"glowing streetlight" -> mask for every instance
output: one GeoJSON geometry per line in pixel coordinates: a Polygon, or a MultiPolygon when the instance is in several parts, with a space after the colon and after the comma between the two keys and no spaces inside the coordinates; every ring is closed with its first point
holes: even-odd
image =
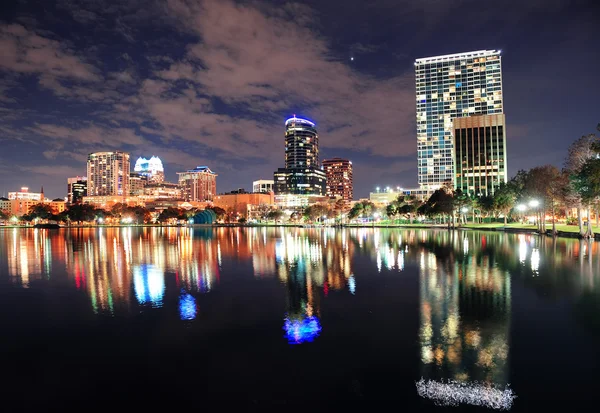
{"type": "Polygon", "coordinates": [[[468,212],[468,208],[466,207],[462,207],[461,210],[463,213],[467,213],[468,212]]]}
{"type": "Polygon", "coordinates": [[[539,205],[541,203],[537,200],[532,200],[529,202],[529,206],[533,208],[537,208],[539,205]]]}
{"type": "Polygon", "coordinates": [[[379,192],[380,191],[380,187],[376,187],[376,191],[379,192]]]}

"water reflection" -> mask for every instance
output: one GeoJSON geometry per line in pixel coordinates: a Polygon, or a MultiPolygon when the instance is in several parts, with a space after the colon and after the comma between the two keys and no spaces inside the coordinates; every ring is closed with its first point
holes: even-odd
{"type": "Polygon", "coordinates": [[[236,298],[232,294],[251,296],[254,291],[229,289],[224,295],[224,283],[232,281],[251,281],[256,288],[279,283],[284,287],[285,309],[277,308],[277,328],[284,329],[278,339],[316,347],[320,340],[336,338],[327,330],[328,299],[344,297],[344,304],[351,307],[360,299],[375,302],[381,299],[389,277],[411,277],[418,282],[418,308],[419,376],[432,385],[424,394],[433,397],[431,389],[450,391],[443,385],[454,384],[464,394],[467,389],[501,389],[510,382],[511,343],[509,339],[514,310],[513,291],[516,283],[545,300],[567,299],[575,303],[574,316],[586,329],[600,335],[598,324],[590,314],[597,314],[600,270],[599,242],[539,237],[533,235],[458,231],[362,229],[242,228],[104,228],[53,231],[43,230],[0,230],[0,281],[22,288],[51,285],[71,288],[84,298],[93,312],[103,317],[166,311],[190,325],[201,322],[210,309],[202,300],[208,297],[227,302],[236,298]],[[475,381],[484,387],[472,387],[475,381]]]}

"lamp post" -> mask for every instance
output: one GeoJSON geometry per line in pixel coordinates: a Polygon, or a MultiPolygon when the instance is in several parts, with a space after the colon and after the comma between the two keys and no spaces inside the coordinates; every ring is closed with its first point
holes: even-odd
{"type": "Polygon", "coordinates": [[[524,218],[524,213],[527,209],[527,206],[523,204],[520,204],[516,206],[517,212],[518,210],[521,214],[520,218],[522,222],[524,218]]]}
{"type": "Polygon", "coordinates": [[[534,199],[529,202],[529,207],[533,209],[535,212],[535,221],[539,231],[541,232],[541,225],[538,208],[540,204],[539,200],[534,199]]]}
{"type": "Polygon", "coordinates": [[[463,224],[466,223],[466,219],[465,218],[468,211],[468,207],[462,207],[461,209],[462,215],[461,213],[461,218],[463,222],[463,224]]]}

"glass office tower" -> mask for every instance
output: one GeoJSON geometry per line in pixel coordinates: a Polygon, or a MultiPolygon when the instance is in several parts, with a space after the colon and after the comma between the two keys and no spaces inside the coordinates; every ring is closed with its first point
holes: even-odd
{"type": "Polygon", "coordinates": [[[454,182],[453,120],[456,118],[480,115],[503,113],[501,62],[500,50],[483,50],[464,53],[416,59],[415,64],[416,90],[416,114],[418,150],[418,181],[421,188],[433,191],[446,182],[454,182]]]}
{"type": "Polygon", "coordinates": [[[492,195],[501,184],[507,182],[506,155],[506,139],[505,118],[504,114],[496,114],[492,115],[481,115],[454,119],[455,186],[463,192],[475,196],[492,195]]]}
{"type": "Polygon", "coordinates": [[[286,129],[285,136],[285,168],[279,168],[274,174],[275,194],[300,194],[325,196],[326,190],[326,176],[319,163],[319,137],[314,123],[305,119],[298,118],[294,116],[285,122],[286,129]]]}

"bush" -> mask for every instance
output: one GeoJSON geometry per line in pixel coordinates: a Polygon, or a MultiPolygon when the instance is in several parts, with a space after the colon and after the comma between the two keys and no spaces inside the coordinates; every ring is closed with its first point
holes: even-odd
{"type": "Polygon", "coordinates": [[[578,222],[576,217],[568,217],[566,221],[566,225],[578,225],[578,222]]]}

